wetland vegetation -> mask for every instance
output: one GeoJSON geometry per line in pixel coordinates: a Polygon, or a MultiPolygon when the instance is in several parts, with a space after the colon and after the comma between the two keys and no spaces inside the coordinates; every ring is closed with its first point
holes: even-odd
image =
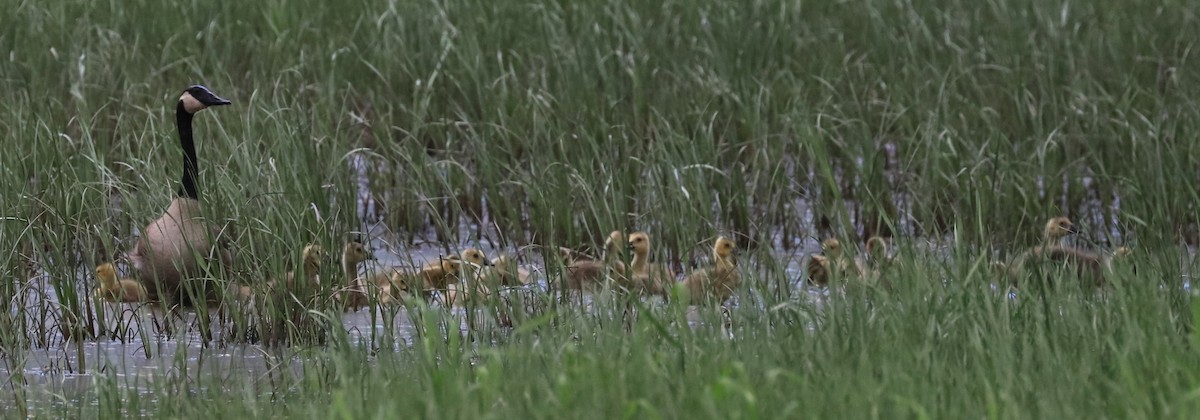
{"type": "MultiPolygon", "coordinates": [[[[10,1],[0,19],[0,137],[0,294],[9,309],[0,314],[0,408],[13,417],[220,417],[655,418],[897,418],[1195,418],[1200,410],[1200,305],[1193,305],[1194,246],[1200,241],[1200,105],[1200,77],[1191,58],[1200,35],[1196,7],[1185,1],[889,0],[829,1],[368,1],[158,2],[72,0],[49,3],[10,1]],[[120,280],[132,275],[128,253],[181,188],[175,106],[183,89],[199,82],[233,103],[195,118],[201,214],[237,256],[230,272],[211,275],[211,283],[244,293],[218,304],[170,312],[139,301],[146,290],[120,280]],[[350,312],[336,296],[350,276],[337,254],[353,238],[368,246],[373,258],[361,257],[364,276],[445,260],[470,248],[515,259],[532,281],[458,307],[434,295],[350,312]],[[646,298],[614,290],[562,294],[569,267],[559,247],[631,261],[642,249],[602,246],[613,230],[653,237],[649,258],[678,282],[646,298]],[[1104,262],[1102,285],[1078,281],[1076,268],[1053,264],[1015,271],[1010,265],[1051,246],[1085,247],[1098,255],[1127,246],[1121,264],[1104,262]],[[740,278],[726,306],[689,305],[684,277],[704,267],[740,278]],[[1076,244],[1044,243],[1043,226],[1054,216],[1068,216],[1076,244]],[[731,239],[736,265],[711,257],[718,235],[731,239]],[[312,265],[301,256],[309,243],[329,252],[312,265]],[[867,255],[865,241],[885,237],[887,253],[867,255]],[[807,282],[824,258],[827,287],[807,282]],[[836,257],[820,246],[829,237],[840,240],[836,257]]],[[[394,294],[370,290],[372,304],[394,294]]]]}

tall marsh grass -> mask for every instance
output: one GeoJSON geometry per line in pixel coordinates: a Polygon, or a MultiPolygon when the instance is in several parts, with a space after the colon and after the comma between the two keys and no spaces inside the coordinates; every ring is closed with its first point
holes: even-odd
{"type": "MultiPolygon", "coordinates": [[[[0,295],[11,305],[0,317],[0,346],[11,404],[23,414],[90,416],[126,413],[368,417],[401,412],[430,417],[536,416],[639,417],[1194,417],[1197,379],[1189,280],[1194,264],[1180,246],[1200,243],[1198,79],[1192,58],[1200,27],[1190,2],[993,0],[989,1],[553,1],[157,2],[74,0],[50,3],[9,2],[0,18],[0,131],[0,245],[0,295]],[[658,259],[686,271],[702,261],[717,233],[738,239],[745,281],[727,333],[716,311],[702,308],[690,323],[680,307],[647,303],[631,321],[605,303],[586,311],[540,292],[509,298],[520,311],[484,310],[485,334],[460,335],[461,313],[413,304],[347,319],[324,294],[339,286],[336,266],[324,270],[318,291],[270,294],[263,284],[301,266],[299,249],[310,241],[336,251],[351,232],[380,233],[373,240],[398,250],[434,245],[445,255],[479,244],[551,258],[557,245],[594,249],[611,229],[650,231],[658,259]],[[94,265],[120,259],[141,227],[159,215],[176,190],[181,158],[171,116],[178,91],[201,82],[235,103],[196,117],[203,211],[231,237],[240,259],[235,281],[268,297],[187,321],[130,309],[114,320],[90,297],[94,265]],[[95,342],[185,340],[187,330],[213,335],[225,346],[259,345],[272,364],[263,376],[166,374],[151,382],[84,365],[93,382],[54,399],[29,395],[30,355],[45,348],[68,349],[82,362],[95,342]],[[1135,245],[1137,272],[1117,272],[1112,289],[1102,295],[1069,287],[1007,299],[988,264],[1034,244],[1040,223],[1054,215],[1069,215],[1100,245],[1135,245]],[[796,266],[818,237],[839,236],[849,244],[872,234],[895,235],[901,257],[891,291],[868,289],[814,298],[797,287],[796,266]],[[407,319],[416,336],[403,338],[396,319],[407,319]]],[[[180,355],[165,365],[183,372],[194,360],[180,355]]],[[[551,279],[562,269],[545,257],[551,279]]]]}

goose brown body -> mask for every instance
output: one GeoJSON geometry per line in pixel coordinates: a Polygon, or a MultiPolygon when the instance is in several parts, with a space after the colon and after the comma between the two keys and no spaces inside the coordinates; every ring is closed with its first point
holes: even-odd
{"type": "MultiPolygon", "coordinates": [[[[197,161],[192,132],[192,119],[194,114],[209,106],[228,105],[229,101],[215,95],[203,86],[197,85],[184,90],[177,105],[176,121],[184,157],[182,184],[177,197],[173,199],[163,215],[146,226],[130,254],[130,260],[139,280],[144,284],[150,295],[166,300],[177,300],[185,304],[195,304],[186,293],[181,293],[180,286],[186,280],[207,277],[202,271],[200,261],[205,260],[226,269],[232,265],[232,253],[227,249],[215,246],[217,235],[210,229],[201,212],[196,183],[197,161]]],[[[206,287],[209,299],[218,298],[217,287],[206,287]]]]}
{"type": "Polygon", "coordinates": [[[1102,286],[1107,283],[1105,272],[1109,270],[1113,259],[1119,259],[1131,253],[1127,247],[1120,247],[1110,256],[1066,244],[1064,238],[1077,232],[1073,223],[1067,217],[1056,217],[1049,220],[1043,230],[1043,243],[1033,247],[1020,255],[1009,265],[1008,271],[1010,283],[1015,287],[1022,273],[1037,264],[1045,263],[1070,268],[1084,285],[1102,286]]]}

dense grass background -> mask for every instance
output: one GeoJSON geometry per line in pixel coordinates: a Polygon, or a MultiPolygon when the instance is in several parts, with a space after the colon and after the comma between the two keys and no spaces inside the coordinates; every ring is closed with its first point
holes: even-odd
{"type": "MultiPolygon", "coordinates": [[[[450,249],[483,236],[513,244],[593,245],[612,228],[649,230],[663,258],[686,266],[716,232],[737,236],[759,274],[744,293],[763,297],[763,305],[741,304],[736,339],[723,339],[715,330],[640,326],[631,335],[590,317],[530,327],[495,347],[422,339],[423,346],[367,362],[361,351],[335,346],[306,356],[303,374],[269,384],[247,378],[245,388],[204,387],[200,399],[164,386],[155,401],[136,400],[133,406],[172,416],[208,411],[359,416],[404,409],[435,416],[581,413],[594,416],[711,414],[726,417],[814,416],[1187,417],[1196,408],[1189,300],[1182,286],[1192,266],[1175,245],[1197,242],[1198,82],[1192,53],[1200,31],[1194,6],[1185,1],[773,1],[549,2],[450,0],[371,2],[8,2],[0,19],[0,129],[8,146],[0,155],[0,237],[3,277],[29,278],[26,260],[37,260],[65,309],[86,313],[78,272],[131,247],[131,233],[159,214],[175,190],[181,160],[173,125],[173,103],[181,88],[201,82],[235,103],[197,117],[203,203],[214,220],[228,222],[249,265],[248,281],[296,267],[296,245],[316,240],[331,249],[359,225],[353,156],[365,157],[373,197],[386,208],[383,221],[407,242],[429,237],[450,249]],[[1062,213],[1076,219],[1100,242],[1137,244],[1140,271],[1102,300],[1076,290],[1011,303],[986,290],[986,260],[1032,243],[1044,218],[1062,213]],[[812,244],[812,236],[856,237],[894,231],[910,268],[899,275],[900,293],[863,299],[833,299],[819,311],[788,296],[790,281],[774,250],[812,244]],[[909,249],[912,237],[954,245],[935,256],[909,249]],[[469,228],[485,216],[496,232],[469,228]]],[[[34,336],[16,308],[0,338],[6,350],[30,346],[34,336]]],[[[100,411],[116,410],[120,387],[99,381],[100,411]]],[[[21,293],[21,282],[0,282],[9,301],[21,293]]]]}

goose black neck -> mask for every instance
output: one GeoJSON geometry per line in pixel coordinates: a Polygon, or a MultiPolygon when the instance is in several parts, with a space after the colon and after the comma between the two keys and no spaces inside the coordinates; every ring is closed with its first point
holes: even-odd
{"type": "Polygon", "coordinates": [[[176,195],[186,198],[198,199],[198,192],[196,187],[197,167],[197,158],[193,138],[192,121],[194,116],[185,109],[183,101],[180,101],[177,106],[176,115],[176,123],[183,152],[184,161],[182,179],[182,184],[176,195]]]}

